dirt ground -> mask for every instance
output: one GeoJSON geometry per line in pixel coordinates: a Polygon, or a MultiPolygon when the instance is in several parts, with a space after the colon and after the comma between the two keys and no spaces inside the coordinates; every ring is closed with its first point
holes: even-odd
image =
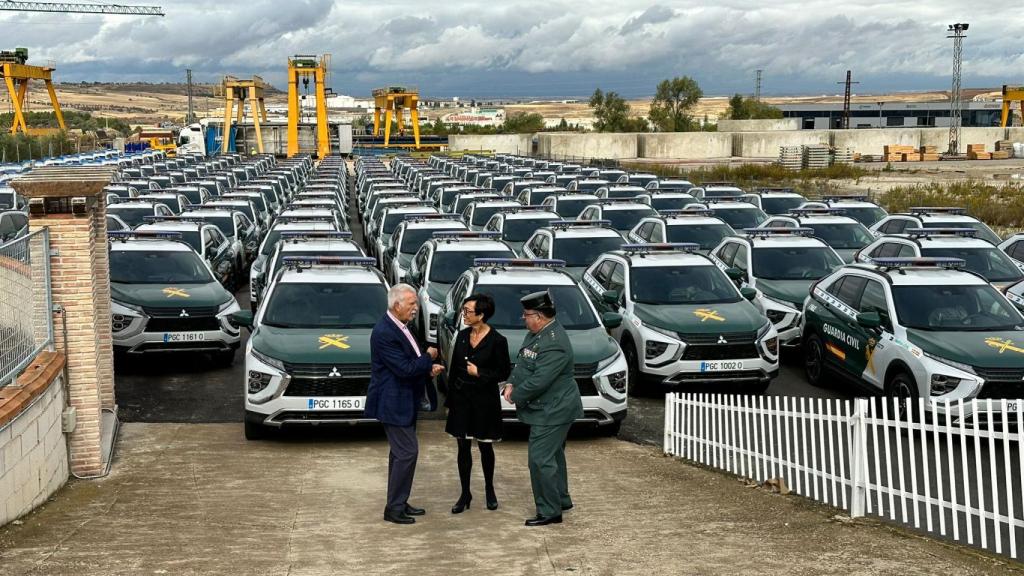
{"type": "Polygon", "coordinates": [[[420,461],[411,502],[428,510],[412,527],[382,522],[388,444],[377,429],[318,432],[267,442],[245,442],[240,424],[125,424],[112,474],[103,480],[71,482],[45,506],[0,531],[0,565],[2,574],[431,574],[791,574],[894,575],[1023,574],[1022,565],[919,536],[871,520],[851,522],[835,518],[837,511],[794,496],[782,496],[746,486],[735,479],[663,456],[659,449],[610,438],[583,437],[570,440],[568,456],[575,510],[566,513],[563,525],[526,529],[521,522],[533,512],[526,463],[526,443],[517,437],[499,445],[496,484],[501,508],[488,512],[482,505],[479,467],[473,480],[478,499],[467,513],[456,516],[448,512],[458,493],[454,446],[438,421],[422,422],[420,461]]]}

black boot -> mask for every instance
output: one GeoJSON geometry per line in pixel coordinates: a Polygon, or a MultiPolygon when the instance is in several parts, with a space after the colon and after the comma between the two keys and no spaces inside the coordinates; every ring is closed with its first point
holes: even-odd
{"type": "Polygon", "coordinates": [[[470,508],[470,504],[472,497],[470,490],[470,480],[472,465],[471,444],[471,440],[458,439],[458,454],[457,459],[461,488],[461,495],[458,501],[452,508],[452,514],[459,514],[470,508]]]}
{"type": "Polygon", "coordinates": [[[466,510],[470,508],[472,498],[471,494],[463,494],[452,508],[451,510],[452,514],[459,514],[466,510]]]}
{"type": "Polygon", "coordinates": [[[496,510],[499,506],[494,487],[493,480],[495,464],[495,457],[493,448],[493,444],[485,442],[478,442],[481,458],[481,463],[485,480],[486,498],[486,506],[488,510],[496,510]]]}

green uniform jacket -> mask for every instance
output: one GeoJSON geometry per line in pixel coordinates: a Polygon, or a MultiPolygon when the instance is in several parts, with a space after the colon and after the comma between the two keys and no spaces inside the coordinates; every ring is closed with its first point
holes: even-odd
{"type": "Polygon", "coordinates": [[[563,327],[557,321],[553,321],[536,334],[529,333],[525,338],[514,367],[508,381],[513,385],[512,400],[515,404],[520,421],[529,425],[561,425],[570,424],[584,415],[579,389],[574,378],[574,359],[570,339],[563,327]]]}

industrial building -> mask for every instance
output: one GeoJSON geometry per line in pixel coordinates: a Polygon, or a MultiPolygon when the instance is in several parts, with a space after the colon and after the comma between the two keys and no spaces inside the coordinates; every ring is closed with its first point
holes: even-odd
{"type": "MultiPolygon", "coordinates": [[[[924,102],[887,102],[881,101],[870,103],[852,103],[850,109],[849,128],[910,127],[948,127],[950,123],[950,106],[948,101],[924,102]]],[[[843,107],[842,102],[818,104],[786,104],[778,106],[783,112],[785,118],[801,118],[801,129],[842,129],[843,107]]],[[[962,114],[964,127],[991,127],[1000,125],[1002,102],[972,102],[963,102],[962,114]]]]}

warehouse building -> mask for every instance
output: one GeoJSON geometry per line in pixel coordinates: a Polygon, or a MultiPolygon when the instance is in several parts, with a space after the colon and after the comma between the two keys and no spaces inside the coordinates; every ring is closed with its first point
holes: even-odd
{"type": "MultiPolygon", "coordinates": [[[[896,128],[915,127],[948,127],[950,123],[950,109],[948,100],[937,102],[891,102],[857,103],[851,104],[849,128],[867,128],[890,127],[896,128]]],[[[777,106],[783,111],[784,117],[801,119],[800,128],[805,129],[838,129],[842,127],[843,109],[842,103],[827,103],[823,104],[789,104],[777,106]]],[[[1000,125],[1001,102],[971,102],[963,102],[962,114],[964,127],[991,127],[1000,125]]]]}

